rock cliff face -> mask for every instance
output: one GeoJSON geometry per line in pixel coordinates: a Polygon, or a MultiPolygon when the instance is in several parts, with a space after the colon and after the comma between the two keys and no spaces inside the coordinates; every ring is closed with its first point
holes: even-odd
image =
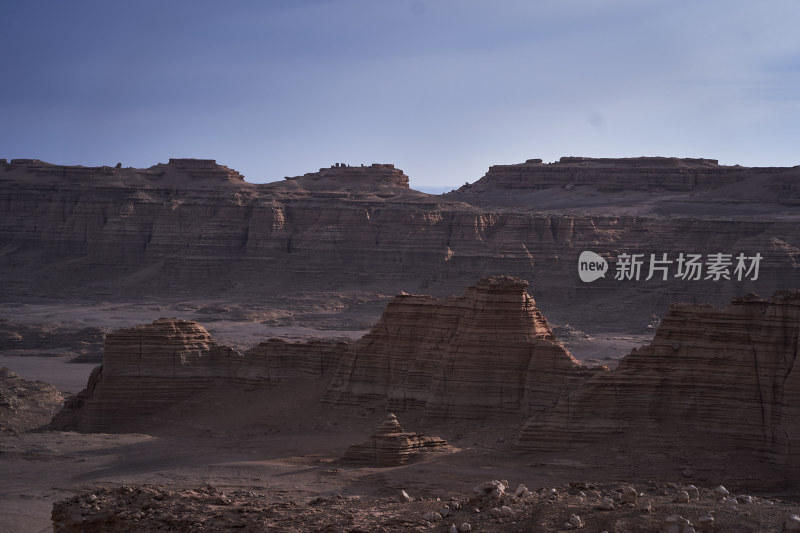
{"type": "Polygon", "coordinates": [[[367,441],[350,446],[341,460],[347,462],[351,462],[381,467],[401,465],[414,460],[425,454],[450,450],[448,443],[443,439],[405,431],[399,423],[395,414],[389,414],[385,420],[378,426],[375,432],[367,441]]]}
{"type": "Polygon", "coordinates": [[[377,324],[343,358],[324,400],[332,404],[385,403],[390,410],[424,409],[427,416],[468,419],[478,419],[493,415],[524,414],[546,409],[577,387],[593,372],[584,370],[554,336],[546,320],[528,294],[526,281],[510,277],[489,277],[470,287],[462,296],[441,300],[428,296],[400,295],[390,302],[377,324]]]}
{"type": "Polygon", "coordinates": [[[652,343],[627,355],[613,372],[596,375],[548,413],[532,417],[520,433],[519,446],[527,450],[547,450],[603,441],[615,436],[634,438],[651,446],[679,443],[685,446],[710,440],[764,453],[778,461],[795,467],[800,466],[800,311],[800,291],[777,292],[769,301],[753,296],[738,299],[722,310],[706,305],[674,304],[663,321],[652,343]]]}
{"type": "MultiPolygon", "coordinates": [[[[618,327],[666,310],[671,301],[711,301],[719,305],[747,292],[769,294],[783,288],[800,286],[800,242],[797,231],[798,169],[749,169],[716,166],[708,161],[667,160],[648,166],[621,160],[570,161],[549,165],[531,163],[512,171],[548,176],[528,188],[513,188],[506,178],[482,179],[465,192],[436,197],[409,189],[407,176],[392,166],[336,167],[260,186],[243,181],[239,174],[210,160],[174,160],[145,169],[65,167],[25,159],[0,164],[0,301],[20,301],[30,297],[155,298],[207,298],[260,299],[302,291],[361,291],[393,295],[403,290],[444,296],[485,275],[510,274],[535,284],[538,303],[554,321],[599,327],[618,327]],[[609,278],[581,284],[575,271],[580,251],[593,250],[611,259],[620,253],[667,254],[674,259],[680,253],[760,253],[763,257],[759,279],[739,282],[661,280],[621,283],[609,278]],[[626,183],[672,183],[678,188],[694,174],[719,176],[727,184],[690,192],[654,187],[646,191],[600,192],[621,175],[626,183]],[[593,185],[574,185],[577,173],[593,185]]],[[[648,320],[639,320],[635,326],[643,329],[648,320]]]]}
{"type": "Polygon", "coordinates": [[[342,352],[347,348],[347,343],[316,341],[305,343],[292,343],[271,339],[243,353],[215,342],[204,328],[197,323],[176,319],[159,319],[151,324],[120,330],[106,336],[102,366],[96,368],[89,380],[87,387],[76,400],[72,401],[54,423],[55,427],[74,426],[87,431],[111,430],[165,409],[221,381],[232,383],[244,389],[267,387],[286,379],[324,375],[335,369],[342,352]]]}

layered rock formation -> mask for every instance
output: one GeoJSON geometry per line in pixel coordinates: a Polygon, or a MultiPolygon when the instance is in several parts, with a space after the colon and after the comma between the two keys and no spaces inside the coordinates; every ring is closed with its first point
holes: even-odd
{"type": "Polygon", "coordinates": [[[367,441],[350,446],[341,460],[347,462],[352,462],[366,465],[383,467],[401,465],[414,460],[425,454],[447,451],[451,448],[446,441],[438,437],[433,437],[415,433],[406,432],[399,423],[396,416],[390,413],[378,426],[375,432],[367,441]]]}
{"type": "Polygon", "coordinates": [[[408,189],[408,177],[390,166],[336,167],[261,186],[245,182],[236,172],[207,160],[175,160],[146,169],[65,167],[24,159],[0,164],[0,275],[5,282],[0,289],[0,301],[18,301],[31,297],[178,298],[264,298],[290,295],[297,291],[362,291],[371,294],[395,294],[403,290],[444,296],[487,274],[511,274],[537,284],[537,301],[554,320],[599,327],[645,327],[635,319],[663,313],[671,301],[710,301],[720,304],[749,291],[767,293],[789,286],[800,286],[800,243],[796,229],[797,170],[720,167],[706,161],[669,160],[648,166],[621,160],[522,165],[546,174],[549,188],[514,189],[506,179],[482,179],[466,192],[436,197],[408,189]],[[606,278],[591,284],[580,284],[575,271],[578,254],[586,248],[610,256],[620,253],[701,253],[762,254],[761,277],[741,283],[673,280],[622,284],[606,278]],[[617,190],[617,175],[627,183],[674,182],[678,189],[693,173],[724,176],[725,186],[686,192],[656,187],[649,191],[598,192],[597,188],[617,190]],[[576,172],[595,185],[574,185],[576,172]]]}
{"type": "Polygon", "coordinates": [[[605,441],[616,436],[635,438],[637,443],[656,448],[662,444],[702,445],[709,442],[762,452],[782,463],[800,467],[800,307],[800,291],[777,292],[769,301],[753,296],[737,299],[722,311],[709,305],[674,304],[660,326],[652,343],[627,355],[613,372],[596,375],[549,412],[531,418],[520,433],[519,446],[526,450],[549,450],[605,441]]]}
{"type": "Polygon", "coordinates": [[[242,360],[241,352],[217,344],[203,327],[196,323],[175,319],[160,319],[150,324],[121,330],[107,335],[103,355],[103,364],[92,376],[85,392],[79,428],[93,431],[108,429],[162,410],[212,385],[216,378],[231,379],[242,360]]]}
{"type": "Polygon", "coordinates": [[[562,157],[557,163],[543,163],[541,159],[532,159],[520,164],[491,166],[485,176],[473,185],[465,185],[460,191],[495,189],[542,189],[568,185],[573,186],[588,185],[604,192],[617,192],[627,190],[652,190],[657,189],[680,192],[703,191],[728,185],[756,176],[776,177],[794,193],[784,199],[794,204],[800,203],[799,189],[797,183],[800,178],[800,167],[775,167],[753,168],[738,166],[720,166],[716,159],[660,157],[615,158],[562,157]]]}
{"type": "Polygon", "coordinates": [[[331,404],[385,403],[391,411],[423,408],[427,416],[470,419],[492,416],[536,412],[553,405],[576,388],[594,371],[584,370],[555,337],[546,320],[527,293],[528,282],[515,278],[498,276],[484,279],[472,286],[461,296],[441,300],[428,296],[401,295],[392,300],[375,326],[345,354],[325,398],[331,404]]]}
{"type": "Polygon", "coordinates": [[[250,389],[269,386],[286,379],[317,376],[332,372],[347,344],[342,342],[312,341],[308,343],[293,343],[272,339],[243,353],[215,342],[204,328],[197,323],[178,319],[159,319],[150,324],[121,330],[107,335],[103,356],[103,364],[94,370],[85,390],[70,402],[54,423],[55,427],[74,427],[89,431],[112,430],[166,409],[219,382],[232,383],[241,388],[250,389]]]}
{"type": "Polygon", "coordinates": [[[365,337],[352,344],[330,341],[288,342],[274,338],[243,353],[215,342],[200,324],[178,319],[159,319],[152,323],[107,334],[102,366],[95,370],[85,390],[58,419],[56,427],[74,425],[85,430],[108,430],[163,410],[222,381],[250,391],[286,380],[331,376],[324,402],[335,405],[382,404],[393,410],[422,409],[429,418],[445,417],[471,420],[502,416],[523,416],[549,408],[598,371],[583,368],[558,341],[527,291],[528,282],[512,277],[488,277],[474,284],[461,296],[441,300],[428,296],[399,295],[389,304],[380,320],[365,337]]]}

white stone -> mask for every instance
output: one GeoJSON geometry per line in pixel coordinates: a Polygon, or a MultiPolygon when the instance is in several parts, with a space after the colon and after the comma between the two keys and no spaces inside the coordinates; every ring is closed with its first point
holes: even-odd
{"type": "Polygon", "coordinates": [[[465,533],[473,531],[472,530],[472,528],[470,524],[465,522],[460,525],[459,530],[461,533],[465,533]]]}
{"type": "Polygon", "coordinates": [[[515,496],[519,498],[522,498],[528,494],[529,492],[528,488],[523,484],[519,484],[515,492],[515,496]]]}
{"type": "Polygon", "coordinates": [[[714,494],[719,497],[724,497],[729,495],[729,492],[724,486],[720,485],[714,489],[714,494]]]}
{"type": "Polygon", "coordinates": [[[442,517],[439,513],[435,512],[428,512],[423,515],[423,519],[430,522],[434,522],[442,519],[442,517]]]}
{"type": "Polygon", "coordinates": [[[675,503],[688,503],[690,498],[689,493],[686,491],[680,491],[676,497],[673,501],[675,503]]]}
{"type": "Polygon", "coordinates": [[[446,517],[450,515],[451,511],[449,507],[445,506],[438,511],[439,513],[442,517],[446,517]]]}
{"type": "Polygon", "coordinates": [[[473,492],[480,495],[502,495],[507,487],[508,486],[501,481],[493,480],[477,486],[473,489],[473,492]]]}
{"type": "Polygon", "coordinates": [[[455,524],[451,524],[450,529],[449,527],[448,533],[459,533],[459,531],[455,524]]]}
{"type": "Polygon", "coordinates": [[[400,502],[405,503],[410,502],[412,499],[405,490],[401,490],[399,494],[399,498],[400,502]]]}
{"type": "Polygon", "coordinates": [[[490,515],[491,515],[495,517],[500,517],[502,514],[501,510],[498,508],[493,508],[489,510],[490,515]]]}
{"type": "Polygon", "coordinates": [[[621,499],[620,497],[622,503],[627,503],[636,504],[638,495],[636,490],[633,487],[627,486],[622,488],[621,493],[621,499]]]}
{"type": "Polygon", "coordinates": [[[690,501],[691,500],[698,500],[699,498],[699,491],[697,487],[693,485],[690,485],[686,487],[686,492],[688,493],[690,501]]]}
{"type": "Polygon", "coordinates": [[[512,508],[508,506],[502,506],[500,510],[503,517],[510,517],[514,515],[514,512],[512,508]]]}
{"type": "Polygon", "coordinates": [[[613,510],[614,506],[612,498],[608,497],[604,497],[602,501],[598,507],[599,509],[604,510],[613,510]]]}
{"type": "Polygon", "coordinates": [[[679,515],[670,515],[665,519],[664,524],[659,533],[696,533],[690,521],[679,515]]]}
{"type": "Polygon", "coordinates": [[[699,524],[702,533],[713,533],[714,529],[714,520],[713,516],[707,514],[702,516],[698,520],[699,524]]]}
{"type": "Polygon", "coordinates": [[[792,513],[785,522],[783,527],[783,531],[790,532],[796,532],[800,531],[800,517],[792,513]]]}
{"type": "Polygon", "coordinates": [[[568,523],[572,526],[576,528],[580,528],[584,527],[584,524],[581,518],[577,515],[574,514],[570,516],[568,523]]]}
{"type": "Polygon", "coordinates": [[[737,495],[736,498],[737,502],[741,504],[752,504],[753,502],[752,496],[748,495],[737,495]]]}

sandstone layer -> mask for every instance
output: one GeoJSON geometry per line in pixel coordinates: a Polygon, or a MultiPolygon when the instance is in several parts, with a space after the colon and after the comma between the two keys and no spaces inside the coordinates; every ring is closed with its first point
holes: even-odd
{"type": "Polygon", "coordinates": [[[769,294],[783,288],[800,286],[800,243],[797,232],[797,168],[761,169],[718,166],[707,160],[666,160],[642,165],[635,160],[574,160],[549,165],[534,163],[494,170],[465,191],[437,197],[409,189],[407,175],[388,165],[338,166],[283,181],[257,185],[244,181],[239,174],[210,160],[174,160],[145,169],[66,167],[29,159],[0,163],[0,260],[0,301],[18,301],[33,298],[209,298],[262,299],[304,291],[396,294],[402,290],[445,296],[488,274],[511,274],[535,284],[538,302],[553,320],[588,327],[643,327],[652,313],[663,314],[672,301],[724,303],[746,292],[769,294]],[[582,250],[592,250],[611,260],[620,253],[667,254],[674,259],[679,253],[763,255],[759,279],[717,282],[702,279],[691,283],[675,278],[623,283],[607,277],[586,285],[578,280],[575,267],[582,250]],[[647,190],[626,188],[635,183],[647,183],[647,190]],[[519,173],[519,184],[504,176],[519,173]],[[691,191],[678,190],[698,181],[691,191]]]}
{"type": "Polygon", "coordinates": [[[662,445],[679,444],[685,447],[714,445],[723,447],[729,445],[762,453],[778,462],[796,467],[800,465],[800,297],[800,291],[777,292],[769,301],[751,295],[735,300],[722,311],[710,305],[674,304],[660,326],[652,343],[627,355],[613,372],[596,375],[549,412],[531,418],[520,433],[519,446],[527,450],[550,450],[585,444],[603,442],[616,436],[654,449],[662,445]]]}
{"type": "MultiPolygon", "coordinates": [[[[463,186],[458,192],[478,192],[493,189],[520,190],[566,186],[573,187],[587,185],[604,192],[640,191],[705,192],[755,178],[768,178],[771,189],[762,191],[762,198],[771,193],[774,200],[778,194],[783,195],[782,202],[796,206],[800,201],[800,189],[797,184],[800,177],[800,167],[763,167],[721,166],[716,159],[660,157],[617,158],[563,157],[556,163],[545,163],[540,159],[531,159],[519,164],[491,166],[483,178],[474,184],[463,186]]],[[[731,192],[723,189],[723,195],[731,192]]]]}
{"type": "Polygon", "coordinates": [[[401,295],[392,300],[375,326],[344,355],[325,398],[328,403],[350,405],[366,402],[387,406],[388,410],[424,409],[426,416],[468,419],[480,419],[488,416],[527,414],[546,409],[576,388],[595,371],[584,369],[554,336],[545,318],[527,293],[528,282],[513,277],[497,276],[483,279],[471,287],[461,296],[441,300],[428,296],[401,295]]]}
{"type": "Polygon", "coordinates": [[[417,433],[406,432],[399,423],[395,414],[389,414],[378,426],[375,432],[367,441],[350,446],[341,461],[381,467],[401,465],[419,458],[423,455],[436,452],[450,451],[450,447],[446,441],[438,437],[424,435],[417,433]]]}

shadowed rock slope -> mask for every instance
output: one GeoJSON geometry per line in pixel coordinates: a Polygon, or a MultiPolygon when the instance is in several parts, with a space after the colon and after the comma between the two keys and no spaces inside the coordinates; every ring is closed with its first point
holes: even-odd
{"type": "Polygon", "coordinates": [[[729,445],[762,453],[778,462],[795,467],[800,465],[800,290],[778,292],[768,301],[752,295],[735,300],[722,311],[710,305],[674,304],[660,326],[652,343],[627,355],[613,372],[597,375],[547,413],[532,417],[519,435],[519,447],[525,450],[550,450],[601,442],[618,436],[655,448],[662,445],[705,446],[711,441],[717,446],[729,445]]]}
{"type": "Polygon", "coordinates": [[[546,409],[571,392],[597,370],[585,370],[555,337],[546,320],[527,292],[528,282],[504,275],[482,279],[460,296],[440,300],[429,296],[399,295],[389,303],[377,324],[344,355],[324,401],[333,404],[354,405],[366,402],[386,405],[389,410],[424,409],[426,416],[468,419],[476,419],[490,416],[532,413],[546,409]]]}

